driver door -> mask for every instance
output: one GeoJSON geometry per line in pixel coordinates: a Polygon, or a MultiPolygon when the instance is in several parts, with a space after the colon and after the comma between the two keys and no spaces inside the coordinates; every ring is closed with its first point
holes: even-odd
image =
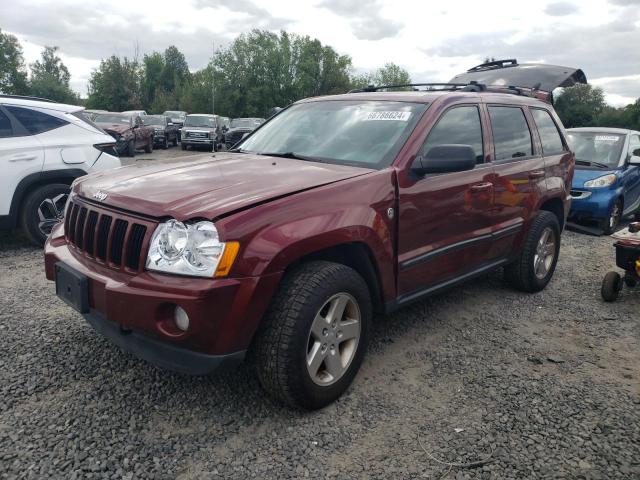
{"type": "Polygon", "coordinates": [[[479,107],[475,104],[454,105],[444,112],[429,133],[420,151],[423,156],[434,146],[455,144],[472,146],[476,155],[475,169],[450,173],[428,174],[421,178],[412,178],[410,174],[399,186],[398,281],[399,301],[409,300],[474,272],[486,265],[491,244],[491,210],[493,198],[493,169],[490,163],[484,163],[484,147],[482,123],[479,107]]]}

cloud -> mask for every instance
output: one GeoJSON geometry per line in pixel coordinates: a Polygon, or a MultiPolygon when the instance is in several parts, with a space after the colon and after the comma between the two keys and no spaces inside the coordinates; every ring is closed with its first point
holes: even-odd
{"type": "Polygon", "coordinates": [[[640,0],[610,0],[610,3],[620,6],[640,6],[640,0]]]}
{"type": "Polygon", "coordinates": [[[429,55],[452,57],[473,56],[477,58],[493,57],[498,58],[517,58],[519,62],[534,61],[543,61],[547,63],[582,68],[588,78],[594,78],[633,75],[640,73],[640,29],[633,27],[637,16],[630,14],[606,24],[591,26],[571,26],[564,24],[554,24],[534,29],[525,36],[518,36],[516,40],[511,40],[516,32],[509,30],[487,34],[476,34],[457,37],[435,47],[422,50],[429,55]]]}
{"type": "Polygon", "coordinates": [[[561,1],[548,4],[544,10],[547,15],[554,16],[564,16],[574,14],[579,12],[579,7],[575,4],[568,2],[561,1]]]}
{"type": "Polygon", "coordinates": [[[316,6],[327,9],[337,15],[343,17],[349,21],[354,35],[361,40],[370,40],[374,41],[397,36],[402,29],[402,25],[398,22],[387,18],[383,18],[380,12],[381,6],[378,0],[324,0],[316,6]]]}
{"type": "Polygon", "coordinates": [[[620,77],[608,77],[597,79],[592,82],[593,84],[603,88],[608,94],[614,95],[626,98],[635,99],[640,98],[640,74],[632,75],[620,77]]]}
{"type": "Polygon", "coordinates": [[[280,17],[275,17],[266,9],[257,5],[249,0],[196,0],[195,5],[196,8],[212,8],[216,9],[222,7],[232,12],[239,13],[246,17],[241,24],[245,27],[249,24],[253,28],[262,28],[272,30],[278,30],[285,29],[292,23],[291,19],[280,17]]]}

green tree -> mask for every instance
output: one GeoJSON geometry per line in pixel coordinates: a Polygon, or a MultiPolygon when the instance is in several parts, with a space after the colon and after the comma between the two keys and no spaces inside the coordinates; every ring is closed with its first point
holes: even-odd
{"type": "Polygon", "coordinates": [[[387,63],[373,72],[357,74],[351,77],[351,84],[352,88],[363,88],[370,85],[395,85],[411,83],[411,77],[407,71],[394,63],[387,63]]]}
{"type": "Polygon", "coordinates": [[[145,55],[142,62],[141,81],[140,90],[141,88],[141,97],[142,105],[145,110],[151,110],[151,107],[154,102],[157,92],[162,92],[162,77],[165,67],[164,58],[162,54],[158,52],[145,55]]]}
{"type": "Polygon", "coordinates": [[[24,62],[22,48],[16,37],[10,34],[4,33],[0,30],[0,93],[21,95],[28,94],[27,73],[24,62]]]}
{"type": "Polygon", "coordinates": [[[173,92],[181,85],[189,81],[190,73],[184,54],[179,51],[176,47],[172,45],[167,48],[164,53],[164,67],[161,76],[162,87],[167,92],[173,92]]]}
{"type": "Polygon", "coordinates": [[[587,84],[577,84],[577,85],[567,88],[558,96],[555,102],[555,109],[566,128],[589,126],[596,126],[598,116],[602,113],[606,106],[603,90],[601,88],[592,86],[587,84]]]}
{"type": "Polygon", "coordinates": [[[32,95],[49,99],[64,103],[77,103],[79,100],[78,96],[72,91],[69,85],[70,79],[70,74],[68,69],[57,54],[59,48],[55,46],[45,46],[40,60],[35,61],[31,66],[31,77],[29,82],[30,92],[32,95]]]}
{"type": "Polygon", "coordinates": [[[87,108],[104,109],[112,111],[120,111],[140,108],[141,104],[139,84],[139,65],[137,61],[126,58],[120,58],[115,55],[101,61],[99,68],[92,73],[89,81],[88,90],[87,108]]]}
{"type": "MultiPolygon", "coordinates": [[[[340,55],[331,47],[322,45],[320,41],[306,36],[300,36],[282,31],[278,34],[267,31],[254,30],[249,33],[241,35],[227,48],[216,52],[213,66],[216,82],[216,113],[232,116],[263,116],[273,106],[285,106],[303,97],[345,92],[350,88],[349,72],[351,68],[351,60],[349,56],[340,55]]],[[[206,91],[198,87],[199,99],[206,91]]]]}

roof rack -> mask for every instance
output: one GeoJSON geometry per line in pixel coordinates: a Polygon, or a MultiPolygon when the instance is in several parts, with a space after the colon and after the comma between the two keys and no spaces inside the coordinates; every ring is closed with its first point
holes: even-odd
{"type": "Polygon", "coordinates": [[[53,100],[39,97],[31,96],[18,95],[4,94],[0,93],[0,98],[20,99],[25,100],[39,101],[43,102],[52,103],[58,103],[53,100]]]}
{"type": "Polygon", "coordinates": [[[505,59],[501,60],[493,60],[473,67],[466,72],[469,72],[491,70],[501,68],[513,67],[518,65],[517,59],[505,59]]]}
{"type": "Polygon", "coordinates": [[[376,86],[372,85],[359,89],[350,90],[348,93],[360,93],[375,92],[381,90],[401,88],[411,88],[412,91],[446,91],[471,92],[481,92],[504,93],[530,97],[546,101],[549,101],[549,93],[539,90],[539,84],[532,88],[500,85],[487,85],[474,81],[467,83],[420,83],[404,84],[384,85],[376,86]],[[427,87],[426,89],[420,90],[415,87],[427,87]]]}

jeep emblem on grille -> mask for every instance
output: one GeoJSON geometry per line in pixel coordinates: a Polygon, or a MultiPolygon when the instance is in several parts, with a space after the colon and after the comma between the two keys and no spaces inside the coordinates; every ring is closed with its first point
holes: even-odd
{"type": "Polygon", "coordinates": [[[102,191],[99,191],[93,194],[93,198],[99,200],[99,201],[103,201],[107,198],[108,194],[102,191]]]}

